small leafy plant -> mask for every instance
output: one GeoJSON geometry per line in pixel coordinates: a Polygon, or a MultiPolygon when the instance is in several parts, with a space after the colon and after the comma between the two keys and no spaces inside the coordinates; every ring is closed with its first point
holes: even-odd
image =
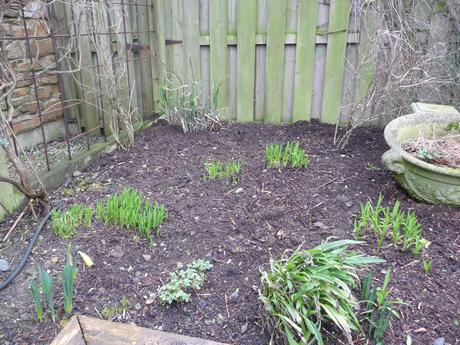
{"type": "Polygon", "coordinates": [[[174,302],[189,302],[190,296],[188,289],[192,288],[194,290],[200,290],[204,282],[205,276],[205,272],[212,269],[213,265],[210,261],[199,259],[187,265],[187,269],[180,269],[174,272],[170,273],[170,278],[167,284],[161,286],[158,290],[158,294],[161,304],[171,304],[174,302]]]}
{"type": "Polygon", "coordinates": [[[60,209],[53,210],[51,214],[52,218],[51,224],[54,234],[58,236],[62,239],[67,239],[73,237],[75,233],[75,229],[79,226],[84,225],[90,228],[93,211],[90,207],[85,206],[76,204],[72,206],[66,210],[58,210],[60,209]]]}
{"type": "Polygon", "coordinates": [[[110,223],[120,225],[129,228],[135,228],[140,235],[146,238],[153,243],[152,231],[156,230],[156,235],[159,236],[159,225],[166,221],[168,215],[165,206],[157,203],[153,204],[149,201],[143,199],[141,193],[131,188],[125,188],[122,192],[109,197],[105,202],[98,202],[96,205],[96,218],[104,221],[107,226],[110,223]]]}
{"type": "Polygon", "coordinates": [[[216,161],[209,161],[205,162],[205,166],[206,172],[205,180],[227,179],[230,182],[234,183],[238,183],[242,164],[240,160],[236,161],[232,160],[223,165],[220,160],[216,161]]]}
{"type": "Polygon", "coordinates": [[[430,272],[432,267],[432,260],[428,258],[423,258],[422,260],[422,264],[424,272],[427,276],[430,272]]]}
{"type": "Polygon", "coordinates": [[[77,270],[73,263],[71,255],[71,248],[69,244],[66,259],[66,263],[63,270],[62,275],[62,286],[64,298],[64,311],[68,314],[72,313],[73,307],[73,298],[74,284],[77,274],[77,270]]]}
{"type": "Polygon", "coordinates": [[[102,310],[101,312],[102,316],[110,321],[115,319],[116,318],[120,319],[124,319],[128,310],[129,302],[128,298],[126,296],[122,296],[120,299],[119,303],[115,303],[115,305],[113,306],[105,305],[102,310]]]}
{"type": "Polygon", "coordinates": [[[284,168],[289,166],[293,168],[307,168],[310,162],[309,156],[305,152],[300,146],[300,142],[290,142],[290,141],[283,145],[279,144],[271,144],[266,146],[265,153],[265,157],[266,163],[268,168],[284,168]]]}
{"type": "Polygon", "coordinates": [[[356,311],[358,307],[358,302],[351,291],[357,282],[357,267],[374,263],[381,263],[386,261],[373,257],[366,257],[349,251],[347,247],[363,242],[351,240],[340,240],[333,242],[327,242],[308,250],[298,249],[288,256],[286,255],[279,260],[270,259],[270,267],[267,273],[262,271],[262,287],[259,293],[267,314],[267,325],[271,330],[275,342],[286,343],[290,345],[311,344],[316,341],[320,345],[324,344],[322,328],[326,322],[337,326],[352,344],[352,331],[360,329],[356,311]]]}
{"type": "Polygon", "coordinates": [[[392,208],[382,206],[384,196],[380,195],[375,206],[368,202],[364,204],[360,204],[361,211],[359,216],[355,218],[354,225],[354,233],[356,238],[360,239],[365,231],[370,231],[378,236],[377,243],[377,249],[380,250],[385,239],[390,237],[395,246],[401,245],[402,252],[410,250],[414,256],[418,255],[423,249],[428,247],[429,242],[422,237],[422,227],[418,222],[415,213],[412,211],[404,212],[400,210],[400,203],[398,199],[392,208]]]}
{"type": "Polygon", "coordinates": [[[50,313],[53,323],[56,319],[56,316],[54,296],[54,281],[52,276],[46,271],[40,268],[39,271],[39,280],[40,280],[43,293],[46,297],[47,304],[48,310],[50,313]]]}
{"type": "Polygon", "coordinates": [[[383,339],[389,324],[391,316],[399,317],[399,315],[393,306],[402,302],[388,299],[390,294],[388,287],[391,276],[391,270],[388,269],[381,287],[375,286],[372,285],[372,274],[367,275],[362,282],[362,294],[363,312],[361,313],[362,323],[366,325],[365,331],[366,331],[368,337],[374,341],[378,345],[383,345],[383,339]]]}

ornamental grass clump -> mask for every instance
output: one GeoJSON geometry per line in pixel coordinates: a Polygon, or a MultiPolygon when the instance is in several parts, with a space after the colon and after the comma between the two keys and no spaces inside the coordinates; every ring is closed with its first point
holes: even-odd
{"type": "Polygon", "coordinates": [[[240,175],[241,169],[242,164],[240,160],[234,161],[236,160],[231,160],[224,164],[219,160],[215,161],[206,161],[205,164],[206,174],[204,178],[206,180],[226,179],[230,183],[234,184],[239,182],[240,175]]]}
{"type": "Polygon", "coordinates": [[[87,207],[82,205],[76,204],[65,210],[61,210],[57,209],[51,212],[51,224],[53,231],[53,233],[62,239],[67,239],[72,237],[75,235],[75,231],[78,226],[83,225],[89,227],[91,226],[92,220],[93,210],[89,207],[87,207]]]}
{"type": "Polygon", "coordinates": [[[358,282],[357,271],[358,266],[376,263],[381,263],[386,261],[373,257],[368,257],[348,251],[348,246],[363,243],[355,240],[341,240],[333,242],[327,242],[308,250],[298,249],[289,256],[285,256],[279,260],[270,260],[270,267],[267,273],[262,271],[262,286],[260,292],[260,296],[266,311],[266,323],[272,334],[271,344],[311,344],[315,342],[319,344],[324,344],[323,335],[323,327],[334,325],[342,332],[350,343],[352,342],[352,331],[360,330],[357,314],[358,302],[351,292],[358,282]]]}
{"type": "Polygon", "coordinates": [[[300,143],[296,141],[297,142],[292,142],[288,141],[285,145],[277,144],[266,145],[265,156],[266,163],[268,168],[284,168],[289,166],[293,168],[307,168],[310,162],[309,156],[305,153],[304,149],[300,147],[300,143]]]}

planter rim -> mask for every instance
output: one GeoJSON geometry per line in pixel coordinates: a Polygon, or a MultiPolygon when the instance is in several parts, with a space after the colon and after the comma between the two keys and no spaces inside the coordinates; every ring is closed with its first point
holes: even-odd
{"type": "Polygon", "coordinates": [[[456,177],[460,177],[460,168],[443,167],[428,163],[413,156],[403,149],[397,139],[398,129],[402,127],[406,127],[408,125],[422,123],[420,122],[437,123],[456,122],[460,123],[460,115],[455,114],[437,113],[430,113],[414,113],[401,116],[393,120],[385,127],[384,134],[385,140],[392,150],[396,151],[399,156],[404,160],[414,165],[427,170],[437,173],[456,177]]]}

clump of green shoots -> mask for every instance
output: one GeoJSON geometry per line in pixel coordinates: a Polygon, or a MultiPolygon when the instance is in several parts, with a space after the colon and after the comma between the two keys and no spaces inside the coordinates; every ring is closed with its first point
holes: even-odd
{"type": "Polygon", "coordinates": [[[128,310],[129,302],[128,298],[126,296],[122,296],[120,299],[119,303],[116,303],[112,306],[108,305],[104,305],[103,310],[102,308],[101,314],[102,316],[110,321],[114,320],[116,318],[121,319],[125,318],[126,315],[128,310]]]}
{"type": "Polygon", "coordinates": [[[238,183],[242,164],[240,160],[234,161],[233,159],[225,164],[226,165],[222,164],[220,160],[215,161],[206,161],[205,164],[206,173],[205,180],[227,179],[230,182],[234,183],[238,183]]]}
{"type": "Polygon", "coordinates": [[[62,286],[64,298],[64,311],[68,314],[72,313],[73,307],[73,298],[74,284],[77,274],[77,270],[73,263],[71,253],[71,249],[70,244],[67,251],[66,262],[62,274],[62,286]]]}
{"type": "Polygon", "coordinates": [[[43,293],[46,297],[47,306],[51,316],[53,323],[56,319],[56,316],[54,296],[54,281],[52,276],[46,271],[40,268],[39,271],[39,280],[40,280],[43,293]]]}
{"type": "Polygon", "coordinates": [[[44,316],[43,307],[41,301],[40,292],[38,287],[35,282],[35,280],[32,280],[30,286],[31,292],[33,299],[35,312],[40,323],[41,322],[43,321],[43,314],[44,316]]]}
{"type": "Polygon", "coordinates": [[[354,233],[356,238],[362,238],[363,232],[367,231],[371,231],[378,236],[377,243],[377,249],[380,250],[385,239],[389,237],[391,238],[395,246],[402,245],[402,251],[406,251],[410,250],[414,256],[418,255],[423,249],[428,247],[429,242],[422,237],[422,227],[418,222],[415,213],[412,211],[405,212],[400,210],[400,203],[398,199],[392,208],[382,206],[384,196],[380,195],[375,206],[369,201],[364,204],[360,204],[360,215],[355,219],[354,226],[354,233]]]}
{"type": "Polygon", "coordinates": [[[290,141],[283,145],[279,144],[271,144],[266,146],[265,153],[265,157],[266,163],[268,168],[284,168],[289,166],[293,168],[307,168],[310,162],[309,156],[305,152],[301,147],[299,142],[290,142],[290,141]]]}
{"type": "Polygon", "coordinates": [[[201,289],[205,278],[205,272],[209,270],[213,267],[212,263],[206,260],[199,259],[187,265],[187,269],[180,269],[174,272],[170,273],[170,277],[169,282],[158,289],[158,294],[161,304],[170,304],[174,302],[189,302],[190,298],[190,293],[186,290],[191,289],[196,291],[201,289]]]}
{"type": "Polygon", "coordinates": [[[62,239],[66,239],[70,238],[74,236],[76,227],[80,225],[91,226],[93,210],[89,207],[77,204],[72,206],[66,210],[53,210],[51,214],[52,218],[51,224],[54,234],[58,236],[62,239]]]}
{"type": "Polygon", "coordinates": [[[149,201],[143,199],[141,193],[131,188],[125,188],[122,192],[109,197],[105,202],[98,202],[96,205],[96,218],[104,221],[105,225],[111,223],[120,225],[129,228],[135,228],[140,235],[146,238],[151,242],[153,241],[152,232],[154,229],[159,237],[159,225],[166,221],[168,215],[165,206],[157,203],[153,204],[149,201]]]}
{"type": "Polygon", "coordinates": [[[422,260],[422,264],[424,272],[427,276],[430,272],[432,267],[432,260],[429,258],[423,258],[422,260]]]}
{"type": "Polygon", "coordinates": [[[367,275],[363,280],[361,285],[362,289],[362,296],[363,312],[361,313],[362,323],[366,325],[366,332],[369,338],[370,338],[377,344],[383,345],[383,339],[389,324],[391,316],[399,317],[399,315],[393,306],[402,302],[388,299],[390,294],[388,287],[391,275],[391,270],[388,269],[381,287],[372,285],[372,274],[367,275]]]}

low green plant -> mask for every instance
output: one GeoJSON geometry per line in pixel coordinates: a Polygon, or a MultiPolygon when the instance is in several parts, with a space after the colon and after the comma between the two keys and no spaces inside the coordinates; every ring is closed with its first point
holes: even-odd
{"type": "Polygon", "coordinates": [[[129,302],[128,298],[125,296],[120,297],[120,301],[113,306],[105,305],[102,310],[101,313],[103,317],[109,320],[113,320],[116,316],[121,317],[125,315],[128,310],[129,302]]]}
{"type": "Polygon", "coordinates": [[[199,259],[189,264],[186,269],[180,269],[174,272],[170,273],[170,277],[169,281],[158,289],[158,294],[161,304],[171,304],[174,302],[189,302],[190,298],[190,294],[187,290],[191,288],[196,291],[201,289],[205,278],[205,272],[213,268],[212,263],[206,260],[199,259]]]}
{"type": "Polygon", "coordinates": [[[369,201],[364,204],[360,204],[360,215],[354,219],[354,233],[356,238],[360,239],[365,231],[371,231],[378,236],[377,243],[377,249],[380,250],[386,238],[391,237],[392,241],[395,246],[401,245],[402,251],[406,251],[411,250],[414,256],[419,254],[425,248],[429,245],[429,241],[422,237],[422,227],[418,222],[415,213],[411,211],[405,212],[401,211],[399,199],[397,200],[392,208],[382,206],[384,196],[380,195],[374,207],[369,201]]]}
{"type": "Polygon", "coordinates": [[[308,250],[300,249],[295,250],[291,255],[285,255],[279,260],[270,259],[270,266],[268,272],[262,271],[262,286],[260,292],[260,298],[265,308],[267,315],[267,325],[272,332],[272,342],[281,343],[285,342],[291,345],[306,344],[311,344],[316,341],[320,345],[324,344],[322,328],[326,322],[337,326],[351,343],[352,339],[352,331],[361,330],[357,316],[358,302],[352,293],[352,288],[356,286],[358,266],[376,263],[381,263],[386,261],[373,257],[366,257],[348,250],[348,246],[361,244],[363,242],[351,240],[340,240],[333,242],[327,242],[308,250]]]}
{"type": "Polygon", "coordinates": [[[372,281],[372,273],[368,274],[363,280],[361,285],[362,289],[362,296],[361,296],[363,308],[361,315],[362,319],[362,324],[366,325],[365,329],[367,336],[374,341],[376,345],[383,345],[383,339],[388,327],[391,316],[399,317],[399,315],[394,308],[395,305],[403,302],[388,299],[390,294],[388,287],[391,276],[391,270],[388,268],[382,286],[373,286],[372,281]]]}
{"type": "Polygon", "coordinates": [[[35,280],[32,280],[30,286],[31,293],[33,298],[35,312],[40,323],[41,321],[42,323],[44,313],[41,301],[40,292],[38,287],[35,282],[35,280]]]}
{"type": "Polygon", "coordinates": [[[310,162],[309,156],[305,152],[301,147],[299,142],[290,142],[290,141],[283,145],[279,144],[271,144],[266,146],[265,153],[265,157],[266,163],[268,168],[284,168],[289,166],[293,168],[307,168],[310,162]]]}
{"type": "Polygon", "coordinates": [[[432,266],[432,260],[428,258],[423,258],[422,261],[423,269],[425,274],[428,275],[430,273],[432,266]]]}
{"type": "Polygon", "coordinates": [[[50,313],[53,323],[56,319],[55,303],[54,296],[54,281],[52,276],[46,271],[40,268],[39,269],[39,278],[41,285],[43,293],[46,297],[47,304],[48,310],[50,313]]]}
{"type": "Polygon", "coordinates": [[[220,160],[215,161],[206,161],[205,164],[206,173],[205,180],[227,179],[229,181],[233,183],[238,183],[242,164],[240,160],[236,161],[232,160],[223,165],[220,160]]]}
{"type": "Polygon", "coordinates": [[[156,229],[156,236],[160,235],[159,225],[166,221],[168,215],[165,206],[157,203],[153,204],[149,201],[143,199],[141,193],[131,188],[126,188],[120,193],[111,196],[104,202],[101,201],[96,204],[96,218],[104,221],[107,226],[109,223],[121,225],[127,228],[132,228],[136,229],[138,233],[152,242],[153,240],[152,232],[156,229]]]}
{"type": "Polygon", "coordinates": [[[73,307],[73,298],[74,284],[77,274],[77,270],[73,263],[71,253],[71,248],[69,244],[66,257],[66,262],[62,274],[62,286],[64,298],[64,311],[68,314],[72,313],[73,307]]]}
{"type": "Polygon", "coordinates": [[[91,226],[91,222],[93,211],[90,207],[88,207],[81,205],[77,204],[73,205],[66,210],[62,210],[58,209],[52,211],[51,216],[52,217],[51,224],[54,234],[58,236],[62,239],[67,239],[73,237],[75,233],[75,229],[80,225],[91,226]]]}

